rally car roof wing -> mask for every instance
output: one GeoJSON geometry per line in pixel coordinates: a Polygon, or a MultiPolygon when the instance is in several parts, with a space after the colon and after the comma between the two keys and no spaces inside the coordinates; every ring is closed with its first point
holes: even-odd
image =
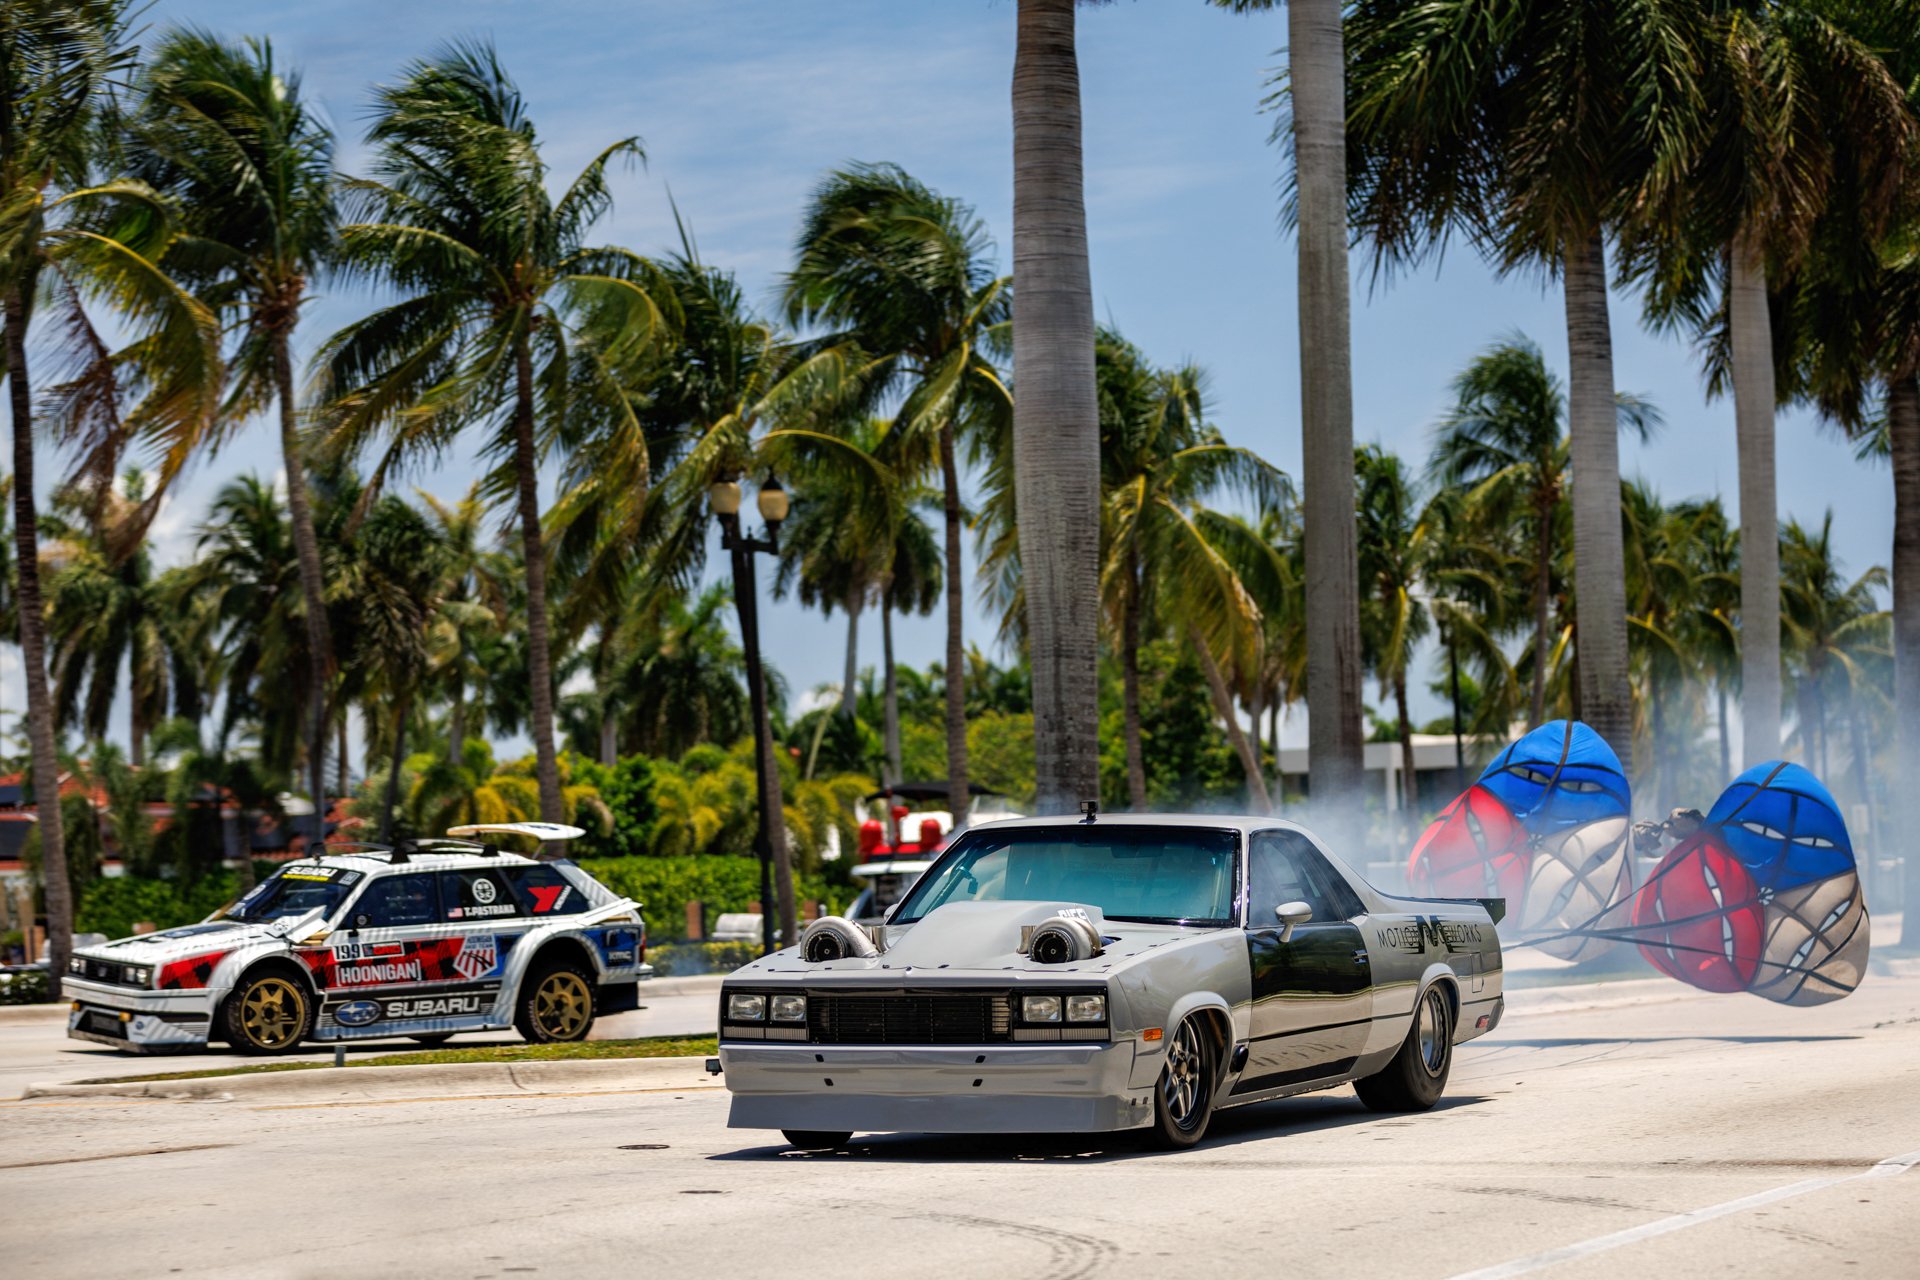
{"type": "Polygon", "coordinates": [[[480,834],[517,834],[544,841],[565,841],[577,839],[587,834],[584,829],[571,825],[533,821],[485,823],[468,824],[449,828],[447,834],[456,837],[480,834]]]}

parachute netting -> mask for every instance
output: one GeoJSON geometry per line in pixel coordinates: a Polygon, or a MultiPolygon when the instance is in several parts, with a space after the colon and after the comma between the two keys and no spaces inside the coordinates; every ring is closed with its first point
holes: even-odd
{"type": "Polygon", "coordinates": [[[1617,944],[1634,945],[1658,971],[1710,992],[1746,991],[1784,1004],[1809,1005],[1841,998],[1856,988],[1867,968],[1871,927],[1850,839],[1835,799],[1808,770],[1775,760],[1741,773],[1707,813],[1678,809],[1665,823],[1631,823],[1631,790],[1617,757],[1595,731],[1578,721],[1555,721],[1534,730],[1501,752],[1468,790],[1446,807],[1416,842],[1407,868],[1413,892],[1438,897],[1504,897],[1519,943],[1570,962],[1591,959],[1617,944]],[[1662,856],[1641,885],[1634,884],[1634,850],[1662,856]]]}

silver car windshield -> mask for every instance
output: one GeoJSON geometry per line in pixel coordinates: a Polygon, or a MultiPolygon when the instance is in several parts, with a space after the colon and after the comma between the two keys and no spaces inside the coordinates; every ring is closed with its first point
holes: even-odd
{"type": "Polygon", "coordinates": [[[1224,926],[1235,922],[1235,881],[1239,836],[1235,830],[1105,824],[967,832],[916,884],[892,919],[892,924],[910,924],[947,902],[1031,900],[1094,905],[1110,920],[1224,926]]]}

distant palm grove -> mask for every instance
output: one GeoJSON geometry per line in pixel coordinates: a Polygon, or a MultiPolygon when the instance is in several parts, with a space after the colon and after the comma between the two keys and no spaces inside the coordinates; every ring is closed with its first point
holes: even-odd
{"type": "Polygon", "coordinates": [[[1659,0],[1210,1],[1285,26],[1287,65],[1270,102],[1286,162],[1283,212],[1298,253],[1301,473],[1289,475],[1212,424],[1204,365],[1170,362],[1093,317],[1073,0],[1017,0],[1010,275],[968,201],[879,160],[821,174],[768,313],[695,247],[700,210],[681,210],[678,248],[652,256],[599,239],[617,171],[645,160],[640,137],[610,135],[581,172],[550,172],[532,109],[489,44],[451,42],[370,89],[360,172],[339,170],[335,136],[265,37],[141,27],[125,0],[0,0],[0,282],[13,445],[3,625],[26,670],[25,753],[14,761],[56,976],[105,854],[185,901],[202,878],[255,872],[222,807],[261,823],[335,819],[356,840],[437,832],[456,822],[537,818],[586,826],[585,855],[748,855],[757,819],[754,723],[724,564],[709,566],[714,485],[780,483],[792,497],[770,588],[834,616],[847,652],[837,687],[787,689],[770,641],[775,859],[815,887],[834,841],[851,851],[865,796],[886,781],[945,779],[956,815],[981,785],[1027,809],[1299,806],[1393,858],[1441,797],[1418,788],[1414,735],[1448,735],[1468,770],[1524,724],[1583,717],[1627,760],[1644,814],[1710,799],[1741,764],[1787,753],[1814,768],[1873,833],[1903,830],[1920,761],[1920,2],[1659,0]],[[1349,249],[1384,281],[1454,244],[1565,294],[1566,352],[1492,325],[1417,457],[1354,439],[1348,330],[1349,249]],[[1673,499],[1620,469],[1620,438],[1676,429],[1613,368],[1609,285],[1639,299],[1642,323],[1690,337],[1711,394],[1731,394],[1738,428],[1738,522],[1716,497],[1673,499]],[[1887,567],[1838,564],[1825,513],[1775,514],[1775,412],[1807,404],[1891,474],[1896,533],[1887,567]],[[256,420],[277,427],[281,474],[236,476],[198,516],[186,564],[157,565],[148,531],[179,478],[256,420]],[[894,621],[938,612],[946,648],[927,666],[895,661],[894,621]],[[476,459],[482,477],[466,492],[427,492],[412,481],[444,458],[476,459]],[[1395,744],[1398,802],[1361,787],[1366,742],[1395,744]],[[318,290],[366,303],[343,329],[314,332],[307,306],[318,290]],[[1304,708],[1307,774],[1280,770],[1282,724],[1304,708]],[[999,618],[996,635],[965,633],[968,594],[999,618]]]}

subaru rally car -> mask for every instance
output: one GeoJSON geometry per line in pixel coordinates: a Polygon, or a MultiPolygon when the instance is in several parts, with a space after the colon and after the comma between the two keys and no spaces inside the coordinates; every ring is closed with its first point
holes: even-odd
{"type": "Polygon", "coordinates": [[[548,842],[579,837],[580,829],[541,822],[453,827],[448,837],[386,846],[363,845],[289,863],[230,906],[202,923],[89,947],[72,956],[63,987],[72,998],[68,1035],[135,1051],[227,1041],[246,1053],[288,1053],[306,1039],[325,1041],[402,1036],[432,1043],[461,1032],[514,1028],[530,1042],[584,1040],[596,1016],[637,1008],[639,980],[650,976],[640,903],[616,895],[570,861],[536,861],[465,837],[512,833],[548,842]]]}
{"type": "Polygon", "coordinates": [[[831,917],[812,923],[796,945],[750,963],[725,979],[720,998],[719,1064],[731,1093],[731,1127],[780,1129],[799,1148],[834,1148],[857,1132],[1001,1133],[1142,1130],[1166,1147],[1197,1144],[1216,1110],[1352,1083],[1364,1104],[1381,1111],[1422,1111],[1442,1096],[1455,1046],[1492,1030],[1503,1012],[1502,899],[1411,899],[1379,892],[1301,827],[1278,819],[1172,815],[1097,817],[1012,820],[974,826],[945,851],[877,928],[831,917]]]}

